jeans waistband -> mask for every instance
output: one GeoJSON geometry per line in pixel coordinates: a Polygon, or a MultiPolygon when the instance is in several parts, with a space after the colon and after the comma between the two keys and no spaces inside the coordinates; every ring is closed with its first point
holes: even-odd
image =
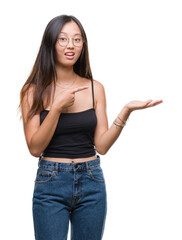
{"type": "Polygon", "coordinates": [[[45,160],[40,157],[39,159],[38,166],[45,169],[60,171],[74,171],[74,170],[79,168],[81,170],[87,170],[101,166],[100,165],[100,157],[98,154],[96,159],[84,162],[68,163],[62,163],[51,161],[45,160]]]}

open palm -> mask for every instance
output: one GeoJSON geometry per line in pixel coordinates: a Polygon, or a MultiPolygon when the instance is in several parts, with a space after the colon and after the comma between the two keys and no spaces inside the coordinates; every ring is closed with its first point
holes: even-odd
{"type": "Polygon", "coordinates": [[[126,107],[130,110],[128,111],[140,110],[138,109],[143,109],[155,106],[163,102],[162,100],[158,100],[154,101],[150,99],[151,100],[143,101],[132,101],[126,104],[126,107]]]}

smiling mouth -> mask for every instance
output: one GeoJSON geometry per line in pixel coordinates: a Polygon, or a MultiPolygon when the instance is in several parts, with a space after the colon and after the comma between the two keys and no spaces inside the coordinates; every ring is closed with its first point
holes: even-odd
{"type": "Polygon", "coordinates": [[[66,53],[64,54],[66,58],[66,59],[71,60],[73,60],[75,56],[75,53],[66,53]]]}
{"type": "Polygon", "coordinates": [[[66,56],[74,56],[76,54],[74,53],[65,53],[66,56]]]}

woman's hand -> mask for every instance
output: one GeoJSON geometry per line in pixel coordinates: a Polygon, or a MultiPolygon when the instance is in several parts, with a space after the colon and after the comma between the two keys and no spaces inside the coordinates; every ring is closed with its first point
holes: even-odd
{"type": "Polygon", "coordinates": [[[130,112],[135,111],[133,110],[138,110],[147,108],[155,106],[163,102],[162,100],[158,100],[154,101],[150,99],[151,100],[143,101],[132,101],[126,104],[125,107],[130,112]]]}
{"type": "Polygon", "coordinates": [[[72,89],[67,89],[60,91],[60,93],[55,97],[53,102],[52,107],[58,111],[59,113],[65,108],[67,108],[73,105],[75,100],[75,93],[80,92],[78,91],[82,91],[89,88],[87,87],[89,86],[81,86],[83,87],[79,87],[72,89]]]}

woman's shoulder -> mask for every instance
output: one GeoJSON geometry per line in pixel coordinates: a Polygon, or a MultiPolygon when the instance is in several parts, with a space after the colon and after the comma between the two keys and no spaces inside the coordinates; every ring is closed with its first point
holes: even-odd
{"type": "Polygon", "coordinates": [[[100,101],[100,103],[102,103],[106,101],[105,92],[105,90],[103,84],[99,81],[97,80],[93,80],[94,88],[94,92],[96,107],[100,101]]]}
{"type": "Polygon", "coordinates": [[[100,93],[106,91],[104,89],[104,85],[99,81],[97,80],[93,80],[94,87],[94,91],[100,93]]]}
{"type": "Polygon", "coordinates": [[[35,85],[36,84],[27,84],[29,83],[25,84],[22,88],[21,92],[22,92],[24,97],[23,97],[22,101],[23,103],[27,102],[31,105],[30,103],[32,103],[33,97],[34,92],[36,88],[35,85]]]}
{"type": "MultiPolygon", "coordinates": [[[[102,83],[97,80],[93,79],[94,91],[103,91],[104,89],[104,87],[102,83]]],[[[82,83],[84,83],[90,85],[90,83],[89,83],[91,80],[87,78],[81,78],[82,83]]]]}
{"type": "Polygon", "coordinates": [[[31,83],[32,84],[27,83],[23,86],[22,90],[26,92],[26,95],[29,95],[33,94],[36,88],[36,85],[31,83]]]}

